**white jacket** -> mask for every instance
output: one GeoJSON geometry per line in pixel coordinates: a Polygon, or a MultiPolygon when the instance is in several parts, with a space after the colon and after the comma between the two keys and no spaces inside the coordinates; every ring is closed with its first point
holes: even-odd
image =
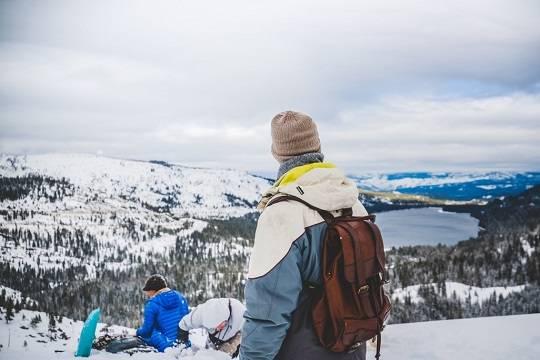
{"type": "Polygon", "coordinates": [[[338,360],[365,359],[365,352],[334,354],[321,347],[311,328],[306,332],[288,332],[295,312],[305,294],[304,283],[321,284],[321,256],[320,251],[327,225],[318,212],[296,201],[283,201],[267,207],[268,202],[284,194],[293,195],[316,207],[330,212],[335,216],[341,214],[341,209],[351,208],[354,216],[364,216],[368,213],[358,199],[358,190],[356,184],[337,168],[314,168],[292,181],[278,184],[265,192],[259,207],[263,211],[258,221],[245,291],[247,309],[244,316],[246,320],[242,332],[242,343],[240,349],[240,360],[271,360],[308,359],[312,360],[331,359],[338,360]]]}
{"type": "Polygon", "coordinates": [[[242,328],[244,321],[243,315],[246,307],[239,301],[233,298],[215,298],[207,301],[197,306],[189,313],[180,320],[179,327],[183,330],[188,331],[193,329],[202,328],[206,329],[209,334],[213,334],[222,341],[227,341],[238,333],[242,328]],[[223,330],[217,331],[215,327],[224,321],[227,321],[227,324],[223,330]]]}

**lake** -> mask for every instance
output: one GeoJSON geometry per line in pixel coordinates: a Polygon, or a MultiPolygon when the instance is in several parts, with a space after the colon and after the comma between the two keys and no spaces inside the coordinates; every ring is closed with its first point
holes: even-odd
{"type": "Polygon", "coordinates": [[[386,248],[414,245],[435,245],[439,244],[452,245],[462,240],[466,240],[472,237],[476,237],[479,230],[479,223],[478,219],[474,218],[467,213],[461,213],[445,212],[440,208],[431,207],[427,208],[422,208],[399,210],[377,213],[376,223],[378,224],[381,230],[386,248]]]}

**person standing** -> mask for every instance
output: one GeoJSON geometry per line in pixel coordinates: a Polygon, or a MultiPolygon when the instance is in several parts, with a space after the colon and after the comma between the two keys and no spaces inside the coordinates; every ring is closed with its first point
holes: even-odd
{"type": "Polygon", "coordinates": [[[272,155],[280,164],[275,184],[264,193],[258,207],[261,212],[257,225],[253,250],[250,259],[248,277],[245,288],[246,309],[240,349],[240,360],[268,360],[272,359],[287,360],[299,359],[322,360],[330,359],[349,360],[365,359],[366,344],[362,343],[353,351],[341,353],[331,352],[321,345],[313,330],[311,315],[310,287],[321,285],[321,251],[323,238],[327,225],[318,212],[297,201],[281,201],[269,206],[276,198],[286,194],[295,196],[320,209],[326,210],[338,217],[343,209],[352,208],[352,216],[364,216],[368,213],[358,199],[357,185],[333,164],[324,161],[317,127],[311,117],[303,113],[292,111],[278,113],[271,121],[272,155]]]}

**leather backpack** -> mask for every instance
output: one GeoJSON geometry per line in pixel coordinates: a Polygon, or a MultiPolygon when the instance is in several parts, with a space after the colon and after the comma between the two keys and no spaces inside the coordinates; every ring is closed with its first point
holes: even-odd
{"type": "Polygon", "coordinates": [[[323,239],[321,259],[321,272],[322,286],[309,286],[314,289],[311,312],[314,330],[322,346],[333,352],[352,352],[372,338],[377,337],[377,346],[376,359],[380,358],[381,333],[391,308],[390,300],[383,288],[383,284],[388,282],[385,267],[384,243],[379,229],[375,223],[375,215],[362,216],[352,216],[352,208],[343,209],[340,216],[334,217],[330,212],[316,207],[297,197],[287,194],[277,197],[269,202],[268,206],[283,201],[298,201],[319,213],[328,225],[323,239]]]}

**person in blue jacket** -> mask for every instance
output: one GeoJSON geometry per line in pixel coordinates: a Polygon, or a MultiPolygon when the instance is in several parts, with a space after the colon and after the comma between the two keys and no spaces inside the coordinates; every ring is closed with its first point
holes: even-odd
{"type": "Polygon", "coordinates": [[[146,302],[144,310],[144,320],[142,326],[136,330],[136,337],[127,338],[115,340],[108,345],[106,349],[109,352],[116,352],[143,345],[149,345],[155,347],[159,352],[163,352],[167,348],[173,346],[178,336],[178,325],[180,321],[189,311],[186,299],[179,292],[169,288],[165,279],[162,275],[155,274],[149,277],[146,282],[143,290],[149,298],[146,302]]]}

